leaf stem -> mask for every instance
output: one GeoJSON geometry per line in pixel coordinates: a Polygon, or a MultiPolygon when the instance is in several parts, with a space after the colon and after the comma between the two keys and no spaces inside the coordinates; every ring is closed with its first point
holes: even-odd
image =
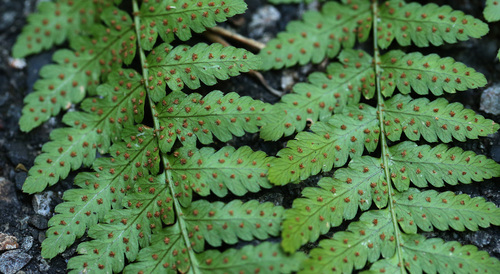
{"type": "MultiPolygon", "coordinates": [[[[191,268],[189,273],[199,273],[198,268],[193,265],[198,263],[191,246],[187,232],[187,226],[184,219],[180,203],[176,198],[176,194],[173,184],[172,186],[173,181],[171,171],[165,168],[164,172],[166,179],[174,204],[174,211],[176,215],[176,219],[179,225],[183,240],[188,252],[191,268]]],[[[140,28],[141,24],[140,19],[140,12],[137,0],[133,0],[133,10],[136,33],[138,38],[137,45],[140,56],[140,60],[141,64],[143,81],[147,91],[148,99],[154,124],[155,131],[160,132],[160,122],[158,118],[158,113],[156,110],[154,101],[152,100],[147,87],[149,86],[148,75],[148,68],[146,56],[139,40],[140,34],[140,28]]],[[[161,159],[164,167],[170,164],[165,154],[160,152],[161,159]]]]}
{"type": "Polygon", "coordinates": [[[402,246],[401,232],[398,225],[393,201],[394,189],[392,188],[391,179],[389,172],[389,158],[388,160],[389,153],[386,136],[385,135],[384,114],[385,108],[384,99],[381,90],[381,66],[380,53],[377,42],[378,42],[377,24],[379,15],[378,4],[377,0],[372,0],[373,26],[372,25],[373,32],[374,63],[374,65],[376,76],[377,104],[377,112],[379,120],[380,129],[381,129],[380,135],[383,165],[388,189],[388,194],[389,212],[390,210],[396,241],[396,247],[400,270],[402,274],[406,274],[401,246],[402,246]]]}
{"type": "Polygon", "coordinates": [[[255,40],[238,34],[223,28],[219,27],[213,27],[207,29],[208,31],[213,33],[233,40],[246,45],[256,50],[262,50],[266,45],[260,42],[255,40]]]}

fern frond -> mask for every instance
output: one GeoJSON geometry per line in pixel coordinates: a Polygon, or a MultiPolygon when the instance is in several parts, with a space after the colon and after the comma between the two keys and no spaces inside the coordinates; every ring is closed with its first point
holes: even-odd
{"type": "Polygon", "coordinates": [[[467,139],[475,139],[479,136],[484,136],[495,133],[500,127],[500,126],[491,120],[487,119],[480,115],[469,109],[465,109],[461,103],[450,103],[444,99],[440,98],[434,101],[430,101],[426,98],[414,99],[408,96],[397,94],[385,102],[385,112],[384,122],[386,126],[386,135],[389,140],[396,141],[400,139],[402,132],[412,141],[420,140],[421,135],[427,142],[435,142],[439,139],[443,142],[447,143],[452,141],[452,137],[460,141],[464,141],[467,139]]]}
{"type": "Polygon", "coordinates": [[[242,196],[248,192],[256,192],[264,188],[272,187],[267,178],[269,161],[273,158],[267,157],[265,153],[260,151],[254,152],[248,147],[242,147],[236,150],[232,147],[227,146],[217,151],[211,148],[205,147],[200,150],[194,148],[184,147],[170,156],[166,169],[170,171],[175,187],[176,193],[180,193],[178,199],[183,206],[188,206],[192,201],[193,191],[201,196],[207,196],[212,192],[220,197],[225,197],[230,192],[238,196],[242,196]]]}
{"type": "Polygon", "coordinates": [[[142,2],[140,13],[141,22],[140,33],[141,37],[140,42],[142,47],[146,50],[151,50],[159,35],[164,42],[171,43],[177,36],[180,40],[185,41],[191,38],[191,30],[198,33],[204,32],[207,28],[215,26],[216,22],[223,22],[229,17],[242,13],[246,10],[247,6],[243,0],[233,0],[229,1],[215,0],[182,0],[173,2],[169,0],[164,0],[160,1],[146,1],[142,2]]]}
{"type": "Polygon", "coordinates": [[[480,181],[500,176],[500,165],[494,161],[481,155],[477,155],[470,151],[464,151],[460,148],[456,147],[450,148],[442,144],[435,147],[431,147],[427,145],[419,146],[412,142],[404,142],[390,148],[389,167],[392,180],[396,188],[400,191],[408,189],[410,181],[417,187],[427,187],[429,183],[436,187],[442,187],[446,183],[452,185],[460,183],[468,184],[473,181],[480,181]]]}
{"type": "Polygon", "coordinates": [[[69,112],[63,117],[63,121],[72,128],[63,128],[54,130],[51,134],[51,141],[42,146],[42,154],[36,158],[34,166],[30,169],[28,177],[23,186],[23,192],[32,193],[41,191],[47,187],[56,183],[61,179],[66,178],[70,170],[78,169],[83,165],[88,166],[92,164],[96,156],[96,149],[102,154],[107,153],[111,142],[120,140],[120,135],[122,128],[133,123],[142,121],[144,109],[145,91],[140,78],[134,70],[124,70],[110,74],[108,82],[98,87],[98,93],[100,97],[86,99],[82,104],[82,108],[87,112],[69,112]]]}
{"type": "Polygon", "coordinates": [[[75,51],[65,50],[59,50],[54,54],[53,59],[57,64],[44,66],[39,73],[41,78],[34,83],[34,92],[25,97],[24,101],[25,105],[22,111],[22,116],[19,123],[22,131],[29,131],[56,115],[62,110],[67,110],[73,104],[78,103],[85,97],[86,93],[95,94],[96,87],[102,77],[108,74],[111,70],[120,67],[123,62],[130,63],[135,55],[135,39],[132,21],[129,15],[122,11],[111,8],[106,10],[102,17],[107,26],[94,26],[94,39],[86,38],[76,39],[80,42],[75,47],[75,51]],[[116,48],[122,49],[118,54],[116,48]]]}
{"type": "Polygon", "coordinates": [[[485,18],[488,22],[499,21],[500,19],[500,3],[496,0],[486,0],[486,6],[483,13],[485,18]]]}
{"type": "Polygon", "coordinates": [[[233,273],[291,273],[299,270],[302,262],[305,258],[304,253],[298,252],[288,257],[281,249],[277,243],[264,242],[256,246],[247,245],[240,249],[229,249],[223,252],[215,250],[208,250],[196,256],[200,262],[199,269],[201,273],[212,273],[216,274],[233,273]]]}
{"type": "Polygon", "coordinates": [[[440,230],[447,230],[451,228],[458,231],[464,231],[466,228],[473,231],[477,231],[479,227],[488,227],[492,224],[496,225],[500,225],[500,209],[490,202],[486,202],[483,197],[478,197],[472,198],[465,194],[456,195],[452,192],[446,192],[440,193],[433,190],[421,191],[411,188],[405,192],[399,192],[394,196],[395,202],[395,209],[399,224],[406,233],[413,234],[417,234],[417,227],[424,231],[432,231],[434,227],[440,230]]]}
{"type": "Polygon", "coordinates": [[[34,53],[39,53],[40,51],[48,49],[65,41],[68,37],[73,37],[80,32],[91,26],[98,18],[103,8],[110,6],[114,2],[119,2],[111,0],[84,1],[58,0],[56,3],[48,1],[40,2],[37,8],[37,12],[29,15],[27,19],[28,23],[23,29],[12,49],[12,55],[17,58],[21,58],[34,53]]]}
{"type": "Polygon", "coordinates": [[[320,188],[306,187],[302,192],[303,198],[295,199],[292,209],[286,211],[282,235],[282,246],[286,252],[295,252],[299,247],[308,242],[314,242],[319,236],[327,233],[331,227],[339,226],[343,221],[353,219],[358,212],[358,208],[364,211],[370,208],[373,200],[379,208],[386,206],[388,197],[384,171],[381,167],[381,160],[369,157],[362,157],[352,161],[347,168],[337,170],[332,178],[323,178],[317,183],[320,188]]]}
{"type": "Polygon", "coordinates": [[[391,51],[382,56],[380,66],[383,71],[381,77],[381,88],[383,96],[391,96],[396,88],[403,94],[408,94],[413,90],[418,94],[428,94],[429,90],[435,95],[439,96],[444,92],[453,93],[473,88],[478,88],[486,85],[487,81],[484,75],[466,66],[462,63],[456,62],[451,58],[441,58],[435,54],[425,56],[417,52],[407,54],[398,50],[396,51],[391,51]]]}
{"type": "Polygon", "coordinates": [[[469,37],[478,38],[486,34],[489,30],[488,25],[480,20],[465,14],[461,11],[454,10],[448,6],[439,6],[433,3],[428,4],[423,6],[417,3],[411,3],[405,4],[401,1],[388,1],[379,6],[380,11],[377,20],[380,20],[377,40],[379,48],[386,49],[396,39],[397,43],[402,46],[407,46],[413,43],[419,47],[428,47],[429,43],[435,46],[439,46],[445,43],[455,43],[459,41],[469,40],[469,37]]]}
{"type": "Polygon", "coordinates": [[[152,233],[156,233],[160,231],[162,227],[162,221],[165,223],[173,223],[174,219],[174,212],[168,207],[172,208],[172,199],[165,183],[165,177],[163,173],[158,176],[146,178],[141,176],[134,185],[135,193],[128,194],[123,204],[127,209],[117,208],[106,213],[105,217],[100,224],[92,226],[87,234],[95,240],[82,243],[78,247],[79,256],[71,258],[68,263],[68,268],[73,269],[77,272],[97,272],[101,271],[110,272],[122,272],[125,263],[124,256],[129,261],[134,261],[139,253],[139,248],[143,248],[149,246],[152,233]]]}
{"type": "Polygon", "coordinates": [[[346,231],[338,232],[333,235],[332,239],[324,240],[320,241],[319,247],[311,250],[309,259],[304,262],[304,269],[299,273],[329,273],[334,272],[347,273],[351,273],[353,269],[360,269],[364,267],[367,262],[375,262],[381,255],[385,258],[390,258],[395,254],[396,246],[394,227],[391,221],[390,214],[386,208],[385,210],[371,211],[362,214],[359,221],[351,223],[346,231]]]}
{"type": "Polygon", "coordinates": [[[165,96],[165,90],[166,86],[173,91],[177,91],[183,89],[185,85],[191,89],[195,89],[199,88],[201,83],[208,85],[216,85],[217,79],[225,80],[232,76],[238,75],[242,72],[247,72],[252,69],[257,69],[260,61],[256,56],[246,50],[229,46],[225,47],[218,43],[210,45],[199,43],[193,47],[185,46],[178,46],[174,48],[168,44],[164,43],[154,49],[148,57],[148,67],[152,78],[149,89],[152,98],[156,103],[165,96]]]}
{"type": "Polygon", "coordinates": [[[224,95],[219,91],[213,91],[204,97],[199,94],[194,93],[187,95],[181,92],[172,92],[162,100],[156,107],[158,113],[158,117],[162,126],[160,133],[160,147],[163,152],[169,152],[177,138],[185,146],[189,146],[194,147],[197,140],[204,144],[208,144],[213,143],[213,136],[224,142],[230,140],[234,134],[236,136],[242,136],[245,132],[256,133],[259,127],[267,123],[273,119],[274,108],[270,105],[259,100],[255,100],[249,97],[240,97],[235,93],[229,93],[224,95]]]}
{"type": "Polygon", "coordinates": [[[380,131],[376,113],[376,109],[367,105],[361,104],[357,107],[345,107],[342,114],[336,114],[326,122],[317,122],[310,127],[312,132],[300,132],[295,139],[288,142],[287,147],[279,151],[277,155],[280,157],[273,160],[269,171],[269,180],[274,184],[282,185],[299,180],[303,180],[322,171],[327,172],[331,170],[333,166],[339,167],[345,164],[349,157],[361,156],[365,147],[370,152],[375,150],[378,142],[378,138],[380,131]]]}
{"type": "Polygon", "coordinates": [[[110,150],[113,151],[114,158],[100,158],[95,161],[94,166],[95,172],[80,173],[75,179],[75,184],[82,187],[66,191],[63,198],[66,202],[59,204],[55,209],[56,215],[50,219],[47,234],[47,239],[42,244],[42,255],[46,258],[52,258],[74,242],[76,237],[81,237],[87,228],[96,224],[98,220],[102,220],[111,207],[121,207],[121,200],[125,196],[125,192],[133,186],[134,180],[142,176],[146,176],[150,173],[156,174],[159,169],[158,149],[154,141],[153,130],[143,127],[139,129],[127,129],[123,136],[128,136],[130,142],[120,142],[113,145],[110,150]]]}
{"type": "Polygon", "coordinates": [[[346,50],[341,51],[339,57],[340,63],[332,63],[327,68],[326,73],[315,72],[308,77],[309,83],[298,83],[293,88],[293,93],[283,96],[280,103],[276,104],[274,108],[280,108],[287,115],[280,115],[280,119],[274,123],[264,126],[261,130],[261,136],[267,140],[276,140],[283,136],[288,136],[296,132],[302,131],[306,127],[307,121],[314,122],[318,120],[328,120],[331,116],[332,112],[340,113],[345,105],[355,105],[359,103],[361,94],[368,98],[372,97],[375,91],[373,82],[375,75],[371,64],[372,58],[366,52],[359,50],[346,50]]]}
{"type": "Polygon", "coordinates": [[[480,273],[500,273],[500,261],[494,257],[490,257],[488,253],[484,251],[478,251],[476,246],[470,245],[461,245],[458,241],[446,242],[438,238],[427,239],[420,235],[413,235],[404,237],[404,242],[402,246],[404,260],[407,270],[413,273],[480,273]]]}
{"type": "Polygon", "coordinates": [[[279,34],[278,37],[268,42],[266,47],[261,51],[260,55],[263,61],[262,69],[267,70],[272,68],[277,69],[284,67],[290,67],[297,64],[303,65],[310,62],[317,63],[321,62],[325,57],[332,58],[339,53],[341,48],[352,48],[357,39],[364,42],[368,37],[372,19],[370,11],[370,3],[365,1],[355,1],[348,4],[342,4],[335,2],[329,2],[324,5],[321,12],[309,11],[304,13],[302,21],[293,21],[287,25],[287,31],[279,34]]]}

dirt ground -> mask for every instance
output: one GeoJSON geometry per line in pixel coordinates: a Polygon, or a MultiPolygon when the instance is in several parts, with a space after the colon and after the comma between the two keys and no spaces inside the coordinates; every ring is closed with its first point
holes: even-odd
{"type": "MultiPolygon", "coordinates": [[[[26,21],[26,15],[35,10],[37,0],[0,0],[0,196],[0,255],[11,252],[13,263],[25,264],[21,271],[25,273],[66,273],[66,261],[75,254],[76,244],[49,262],[40,257],[40,247],[45,235],[48,220],[53,213],[55,205],[61,202],[62,193],[72,186],[72,176],[39,195],[26,195],[20,190],[27,175],[23,167],[30,168],[44,143],[48,140],[51,130],[61,125],[61,116],[52,119],[47,123],[27,134],[19,130],[18,122],[23,104],[23,97],[32,91],[32,86],[38,77],[38,71],[44,65],[50,63],[53,50],[26,58],[27,65],[20,69],[15,67],[10,58],[11,48],[26,21]],[[17,251],[2,251],[2,243],[8,241],[17,242],[17,251]],[[2,238],[4,234],[15,238],[2,238]]],[[[500,45],[500,24],[490,24],[490,33],[484,38],[436,48],[432,47],[422,49],[422,53],[436,53],[442,56],[450,56],[482,72],[489,80],[488,87],[500,85],[500,64],[494,57],[500,45]]],[[[266,0],[248,0],[249,9],[245,15],[235,17],[228,23],[243,35],[263,41],[284,29],[288,21],[299,18],[308,5],[279,5],[274,8],[267,6],[266,0]]],[[[495,256],[500,259],[500,227],[494,227],[475,232],[439,232],[426,234],[430,236],[437,236],[450,240],[457,240],[465,244],[473,244],[495,256]]],[[[217,85],[215,89],[233,91],[272,103],[280,99],[265,90],[263,86],[253,78],[243,75],[217,85]]],[[[289,208],[305,185],[313,185],[316,179],[312,178],[305,184],[272,189],[250,195],[247,199],[258,199],[262,201],[271,201],[289,208]]],[[[450,190],[475,196],[482,196],[500,206],[499,177],[480,183],[450,187],[441,190],[450,190]]],[[[456,142],[455,145],[489,157],[500,163],[500,133],[491,136],[463,143],[456,142]]],[[[263,73],[270,85],[278,89],[286,87],[284,75],[292,76],[293,81],[304,81],[309,73],[316,70],[318,66],[306,66],[305,68],[263,73]]],[[[500,124],[500,115],[494,115],[479,109],[481,94],[485,88],[446,96],[448,100],[461,102],[469,108],[500,124]]],[[[244,135],[229,142],[234,146],[249,145],[255,149],[263,150],[273,156],[285,143],[258,142],[255,135],[244,135]]],[[[440,5],[447,4],[481,19],[484,1],[470,0],[439,0],[434,2],[440,5]]],[[[0,259],[0,272],[2,272],[2,263],[0,259]]],[[[315,245],[309,245],[305,249],[310,248],[315,245]]],[[[424,3],[432,1],[418,1],[424,3]]]]}

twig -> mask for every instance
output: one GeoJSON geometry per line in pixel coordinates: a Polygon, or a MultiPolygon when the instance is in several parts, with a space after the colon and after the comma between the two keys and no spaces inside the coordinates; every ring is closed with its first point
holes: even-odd
{"type": "Polygon", "coordinates": [[[211,27],[213,28],[208,28],[208,31],[227,38],[237,41],[241,43],[249,46],[256,50],[262,50],[265,46],[266,45],[253,39],[248,38],[233,32],[220,27],[211,27]]]}

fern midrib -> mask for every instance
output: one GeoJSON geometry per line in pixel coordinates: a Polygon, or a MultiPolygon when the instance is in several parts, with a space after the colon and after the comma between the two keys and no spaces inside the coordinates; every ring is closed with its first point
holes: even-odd
{"type": "Polygon", "coordinates": [[[374,58],[374,65],[376,77],[377,105],[378,121],[381,133],[380,135],[381,155],[383,162],[383,168],[385,172],[385,180],[387,183],[388,195],[389,213],[390,211],[396,242],[396,251],[400,267],[401,273],[405,274],[403,251],[401,246],[402,244],[402,234],[398,226],[394,203],[393,199],[394,191],[392,187],[389,166],[389,150],[385,134],[386,133],[384,121],[384,116],[385,106],[381,86],[381,73],[382,71],[380,65],[381,63],[377,37],[378,20],[380,15],[380,11],[378,8],[378,0],[374,0],[372,3],[372,10],[374,19],[372,29],[374,40],[373,38],[374,58]]]}
{"type": "MultiPolygon", "coordinates": [[[[443,75],[455,78],[456,77],[458,77],[457,73],[444,72],[441,70],[437,68],[435,70],[433,69],[420,69],[412,67],[407,68],[398,66],[388,65],[384,65],[388,63],[383,63],[379,66],[383,69],[390,69],[397,70],[422,72],[423,74],[434,73],[439,75],[443,75]]],[[[422,58],[429,57],[427,56],[422,56],[422,58]]],[[[435,68],[436,67],[429,67],[431,68],[435,68]]],[[[442,87],[444,86],[440,86],[438,87],[442,87]]],[[[467,78],[464,79],[467,80],[467,78]]]]}
{"type": "Polygon", "coordinates": [[[221,64],[231,63],[242,62],[247,63],[252,62],[252,61],[248,59],[247,60],[243,59],[235,59],[227,58],[229,59],[225,59],[202,61],[198,61],[192,62],[194,61],[180,63],[176,64],[154,65],[148,65],[148,69],[161,68],[177,67],[184,66],[192,66],[197,68],[202,72],[200,73],[204,73],[204,72],[203,68],[198,68],[199,66],[208,64],[218,66],[218,69],[221,69],[221,66],[217,64],[221,64]]]}
{"type": "MultiPolygon", "coordinates": [[[[198,270],[199,265],[189,240],[189,236],[187,232],[187,226],[182,218],[182,208],[176,196],[175,188],[173,184],[172,175],[168,169],[165,169],[164,173],[168,181],[167,185],[170,191],[172,197],[177,223],[180,228],[180,232],[189,256],[191,269],[196,274],[201,274],[198,270]]],[[[150,91],[147,87],[149,86],[147,59],[145,53],[139,40],[137,42],[138,48],[140,56],[140,60],[142,69],[142,75],[144,83],[144,87],[147,91],[147,95],[151,111],[151,116],[153,120],[155,131],[160,132],[160,122],[157,116],[158,114],[154,103],[150,95],[150,91]]],[[[140,37],[141,18],[139,16],[140,12],[137,0],[132,1],[134,16],[135,30],[137,37],[140,37]]],[[[170,165],[169,161],[165,154],[161,153],[160,154],[162,162],[165,167],[170,165]]],[[[160,137],[156,133],[157,140],[157,144],[160,144],[160,137]]]]}

